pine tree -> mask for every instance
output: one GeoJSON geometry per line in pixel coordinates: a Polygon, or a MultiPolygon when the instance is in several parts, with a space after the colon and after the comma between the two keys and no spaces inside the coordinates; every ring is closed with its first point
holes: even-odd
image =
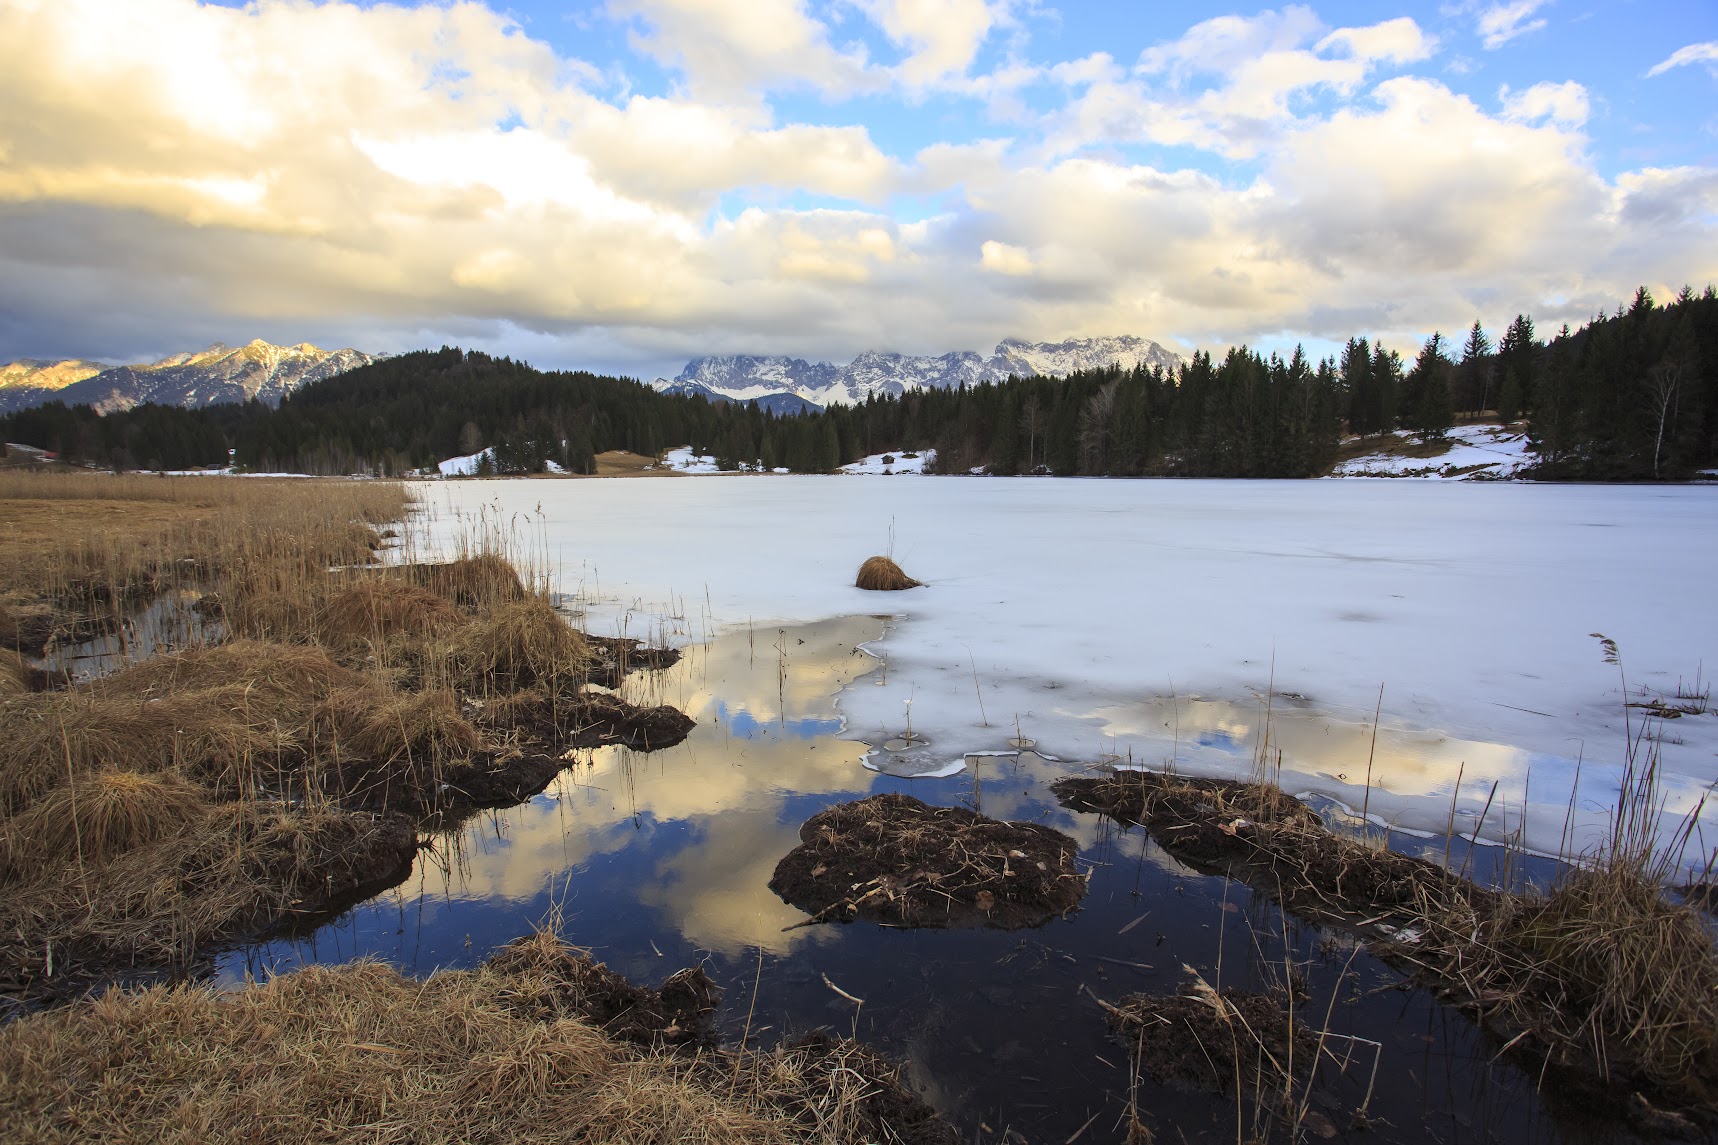
{"type": "Polygon", "coordinates": [[[1411,415],[1410,427],[1428,441],[1441,439],[1446,435],[1453,421],[1450,386],[1451,363],[1444,354],[1441,333],[1434,332],[1421,351],[1409,376],[1409,382],[1415,397],[1415,405],[1411,415]]]}
{"type": "Polygon", "coordinates": [[[1464,344],[1460,367],[1455,384],[1456,391],[1452,396],[1455,407],[1471,413],[1478,413],[1490,408],[1492,393],[1492,381],[1491,344],[1480,323],[1476,319],[1464,344]]]}

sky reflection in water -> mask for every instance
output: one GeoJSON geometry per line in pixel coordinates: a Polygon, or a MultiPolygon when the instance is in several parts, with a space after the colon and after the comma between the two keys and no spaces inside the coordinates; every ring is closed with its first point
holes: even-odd
{"type": "MultiPolygon", "coordinates": [[[[1530,1083],[1500,1064],[1468,1025],[1416,992],[1371,994],[1397,977],[1338,937],[1301,925],[1243,888],[1188,871],[1141,835],[1058,807],[1046,785],[1080,765],[1036,756],[970,757],[965,773],[941,779],[903,779],[863,767],[866,745],[840,739],[836,693],[878,665],[859,646],[882,635],[883,621],[858,616],[789,629],[742,631],[690,649],[677,667],[626,681],[630,699],[676,704],[699,722],[684,745],[643,756],[616,747],[583,754],[542,794],[517,808],[480,815],[438,840],[407,882],[303,939],[272,942],[227,956],[220,969],[226,979],[371,954],[414,974],[474,964],[559,911],[565,936],[637,981],[655,984],[681,966],[702,960],[730,994],[719,1016],[729,1037],[738,1038],[754,978],[759,982],[753,1030],[763,1042],[825,1024],[864,1037],[907,1062],[912,1078],[966,1130],[1011,1125],[1031,1140],[1064,1140],[1098,1111],[1105,1141],[1129,1091],[1126,1052],[1105,1038],[1101,1012],[1084,992],[1111,999],[1131,990],[1174,991],[1187,980],[1184,964],[1225,985],[1257,986],[1281,978],[1286,956],[1307,962],[1315,996],[1308,1012],[1331,1013],[1333,1028],[1386,1043],[1375,1106],[1394,1122],[1376,1140],[1453,1141],[1507,1125],[1527,1140],[1567,1140],[1570,1131],[1542,1115],[1530,1083]],[[996,818],[1041,820],[1077,837],[1092,889],[1080,913],[1032,931],[897,931],[868,925],[795,927],[805,916],[767,889],[776,862],[797,844],[799,824],[825,806],[880,791],[905,791],[935,804],[976,804],[996,818]],[[867,1003],[858,1009],[825,986],[824,976],[867,1003]]],[[[1180,765],[1196,769],[1200,752],[1250,753],[1262,713],[1189,699],[1104,712],[1117,728],[1170,723],[1180,765]]],[[[1299,767],[1363,767],[1371,731],[1290,712],[1272,714],[1272,735],[1299,767]]],[[[1234,1140],[1234,1102],[1168,1090],[1146,1081],[1140,1097],[1162,1128],[1174,1124],[1191,1140],[1234,1140]]],[[[1454,776],[1431,745],[1380,737],[1377,759],[1389,789],[1421,793],[1454,776]]],[[[1332,1116],[1358,1103],[1362,1083],[1339,1077],[1331,1086],[1332,1116]]],[[[1395,835],[1399,849],[1442,853],[1443,843],[1395,835]]]]}

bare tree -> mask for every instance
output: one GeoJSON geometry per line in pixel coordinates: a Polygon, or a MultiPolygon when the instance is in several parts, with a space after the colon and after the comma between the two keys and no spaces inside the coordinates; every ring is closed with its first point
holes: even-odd
{"type": "Polygon", "coordinates": [[[1106,471],[1109,440],[1120,379],[1115,379],[1105,384],[1089,398],[1081,412],[1079,428],[1079,445],[1082,471],[1091,474],[1100,474],[1106,471]]]}
{"type": "Polygon", "coordinates": [[[1044,428],[1044,412],[1036,394],[1029,394],[1023,405],[1020,417],[1020,426],[1028,434],[1028,462],[1025,472],[1030,473],[1035,472],[1036,464],[1035,447],[1037,438],[1044,428]]]}

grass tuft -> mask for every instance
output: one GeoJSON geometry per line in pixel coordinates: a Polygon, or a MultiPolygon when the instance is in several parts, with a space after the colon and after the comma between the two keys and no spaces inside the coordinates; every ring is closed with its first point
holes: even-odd
{"type": "Polygon", "coordinates": [[[923,583],[906,575],[899,565],[888,556],[874,556],[864,561],[859,570],[855,583],[857,588],[874,591],[899,591],[919,586],[923,583]]]}
{"type": "Polygon", "coordinates": [[[458,636],[457,655],[468,680],[485,684],[492,691],[498,683],[509,690],[528,687],[534,683],[581,678],[592,660],[585,638],[570,626],[544,597],[532,596],[492,608],[465,628],[458,636]]]}

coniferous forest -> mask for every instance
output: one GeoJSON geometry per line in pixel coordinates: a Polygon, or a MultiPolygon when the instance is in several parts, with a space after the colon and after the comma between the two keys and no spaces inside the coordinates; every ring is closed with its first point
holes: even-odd
{"type": "Polygon", "coordinates": [[[929,390],[781,417],[755,406],[658,393],[635,381],[580,372],[543,372],[511,359],[451,348],[402,354],[299,389],[274,409],[255,402],[188,409],[151,405],[105,415],[56,402],[0,418],[0,438],[57,451],[65,459],[121,468],[180,469],[235,461],[256,470],[401,475],[489,447],[498,473],[542,472],[550,461],[572,472],[594,472],[596,453],[620,449],[648,455],[686,443],[730,468],[747,465],[822,473],[869,454],[936,449],[939,472],[1073,476],[1309,477],[1328,471],[1343,437],[1405,430],[1435,439],[1461,418],[1524,419],[1539,478],[1608,481],[1678,480],[1718,464],[1718,294],[1710,287],[1660,306],[1642,288],[1628,306],[1546,339],[1523,314],[1494,340],[1477,322],[1458,343],[1438,333],[1409,361],[1361,336],[1320,362],[1235,348],[1218,360],[1201,352],[1177,371],[1108,368],[1057,379],[1033,377],[948,390],[929,390]]]}

